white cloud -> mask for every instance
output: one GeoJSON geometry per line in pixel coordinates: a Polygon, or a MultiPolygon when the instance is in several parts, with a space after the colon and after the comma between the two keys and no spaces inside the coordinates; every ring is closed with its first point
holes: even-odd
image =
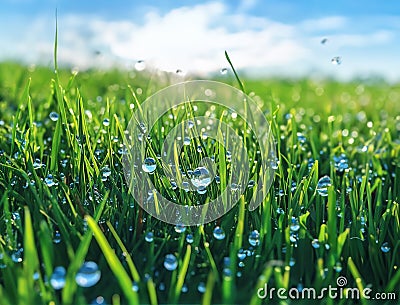
{"type": "MultiPolygon", "coordinates": [[[[305,20],[299,23],[291,24],[280,22],[238,11],[233,12],[221,2],[210,2],[193,6],[187,6],[174,9],[165,14],[161,14],[155,9],[146,14],[141,25],[133,20],[119,20],[109,21],[96,16],[74,15],[59,17],[59,61],[71,64],[83,69],[94,66],[110,66],[115,64],[132,66],[137,60],[145,60],[148,64],[162,70],[173,71],[180,69],[186,72],[202,73],[215,72],[227,65],[223,50],[228,50],[236,68],[244,68],[248,71],[266,71],[273,74],[298,75],[317,69],[331,73],[333,69],[329,63],[331,58],[339,53],[370,46],[384,46],[397,38],[391,30],[377,30],[371,33],[358,33],[350,27],[354,21],[341,16],[328,16],[323,18],[305,20]],[[327,32],[329,40],[323,47],[319,42],[324,35],[327,32]],[[95,55],[95,51],[100,51],[101,55],[95,55]]],[[[0,24],[0,36],[7,41],[0,51],[0,58],[11,54],[15,57],[22,57],[31,61],[43,60],[47,63],[52,60],[54,32],[54,19],[37,18],[30,22],[28,32],[20,19],[10,20],[9,28],[14,28],[14,33],[0,24]]],[[[242,0],[241,5],[249,8],[257,2],[250,0],[242,0]]],[[[333,73],[355,73],[342,68],[347,61],[344,57],[344,64],[333,73]]]]}

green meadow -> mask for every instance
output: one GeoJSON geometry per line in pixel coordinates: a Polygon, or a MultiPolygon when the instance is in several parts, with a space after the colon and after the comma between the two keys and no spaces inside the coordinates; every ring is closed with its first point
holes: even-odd
{"type": "MultiPolygon", "coordinates": [[[[202,225],[184,227],[167,224],[148,214],[131,195],[123,171],[124,141],[125,131],[133,114],[148,97],[176,81],[176,75],[146,70],[91,70],[79,72],[64,68],[55,69],[4,62],[0,64],[0,305],[27,304],[299,304],[399,304],[400,295],[400,84],[390,84],[380,79],[339,82],[332,79],[255,79],[240,75],[242,85],[230,69],[211,78],[244,90],[259,106],[269,122],[275,141],[277,156],[274,180],[260,206],[252,212],[247,207],[257,184],[242,180],[233,186],[230,163],[236,156],[203,135],[171,155],[176,169],[190,178],[201,156],[212,158],[218,173],[218,182],[214,179],[203,195],[180,188],[167,181],[160,167],[150,176],[159,193],[183,205],[203,204],[226,189],[243,193],[230,211],[215,221],[202,225]],[[331,298],[327,293],[319,300],[300,298],[305,288],[314,288],[318,293],[329,287],[341,288],[341,294],[331,298]],[[356,288],[369,294],[357,300],[353,294],[356,288]],[[288,296],[288,291],[299,292],[299,301],[288,296]],[[279,298],[278,289],[286,290],[287,299],[279,298]],[[266,285],[272,293],[262,298],[266,285]]],[[[190,104],[170,111],[145,136],[150,154],[157,161],[161,141],[179,118],[195,118],[201,107],[190,104]]],[[[205,115],[220,117],[241,136],[247,148],[251,164],[250,179],[257,180],[260,175],[258,146],[253,136],[243,132],[243,122],[227,110],[215,108],[213,112],[204,110],[205,115]]],[[[153,194],[143,194],[143,201],[154,200],[153,194]]]]}

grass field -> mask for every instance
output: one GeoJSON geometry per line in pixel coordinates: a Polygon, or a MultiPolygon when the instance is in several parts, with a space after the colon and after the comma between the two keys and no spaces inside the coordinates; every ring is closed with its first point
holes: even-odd
{"type": "MultiPolygon", "coordinates": [[[[216,221],[200,226],[183,227],[166,224],[147,214],[129,193],[122,166],[124,132],[132,114],[147,97],[168,85],[173,77],[144,71],[90,71],[75,73],[62,68],[56,73],[49,68],[23,66],[12,63],[0,63],[0,304],[168,304],[172,303],[211,304],[287,304],[295,301],[279,299],[275,291],[273,301],[260,298],[257,293],[261,287],[290,289],[315,288],[318,292],[327,287],[372,289],[370,296],[380,293],[387,298],[397,298],[390,303],[397,304],[400,298],[400,85],[376,81],[358,81],[342,83],[331,80],[243,79],[247,93],[260,105],[271,125],[278,154],[274,183],[265,200],[255,211],[249,211],[247,205],[254,189],[242,180],[240,186],[246,191],[231,211],[216,221]],[[338,277],[348,283],[338,285],[338,277]]],[[[217,196],[229,184],[230,156],[221,153],[212,141],[204,137],[200,139],[203,155],[212,157],[215,153],[221,184],[212,183],[204,196],[165,186],[162,172],[157,171],[153,176],[158,191],[182,204],[204,203],[209,197],[217,196]]],[[[260,173],[254,163],[259,157],[251,136],[243,133],[243,122],[229,114],[224,119],[244,137],[252,163],[252,178],[256,179],[260,173]]],[[[330,298],[326,295],[322,300],[302,300],[308,304],[383,304],[389,301],[330,298]]],[[[191,143],[179,155],[182,168],[189,170],[195,167],[197,145],[191,143]]],[[[227,74],[215,75],[216,80],[239,87],[231,70],[227,74]]],[[[159,140],[149,132],[148,144],[157,150],[159,140]]],[[[188,109],[178,109],[170,114],[174,119],[184,116],[188,109]]],[[[143,200],[151,200],[152,194],[143,194],[143,200]]],[[[160,125],[170,126],[167,118],[160,125]]],[[[165,136],[168,127],[160,135],[165,136]]]]}

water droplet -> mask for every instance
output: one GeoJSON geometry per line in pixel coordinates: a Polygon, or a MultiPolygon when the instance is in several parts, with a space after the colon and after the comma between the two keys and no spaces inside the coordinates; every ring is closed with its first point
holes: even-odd
{"type": "Polygon", "coordinates": [[[388,242],[384,242],[381,247],[381,251],[385,253],[388,253],[391,249],[388,242]]]}
{"type": "Polygon", "coordinates": [[[224,68],[220,69],[220,74],[222,75],[226,75],[228,71],[228,69],[227,68],[224,68]]]}
{"type": "Polygon", "coordinates": [[[207,132],[203,132],[202,134],[202,138],[203,140],[207,140],[208,136],[208,133],[207,132]]]}
{"type": "Polygon", "coordinates": [[[139,284],[135,281],[133,281],[132,286],[132,290],[136,292],[140,291],[139,290],[139,284]]]}
{"type": "Polygon", "coordinates": [[[206,291],[206,286],[204,282],[201,282],[199,283],[197,288],[200,293],[205,293],[206,291]]]}
{"type": "Polygon", "coordinates": [[[323,176],[323,177],[319,179],[316,190],[319,194],[320,195],[324,197],[328,196],[328,187],[332,185],[332,184],[331,180],[329,176],[323,176]]]}
{"type": "Polygon", "coordinates": [[[225,237],[225,233],[224,231],[220,226],[216,226],[213,231],[213,235],[215,239],[219,240],[223,240],[225,237]]]}
{"type": "Polygon", "coordinates": [[[58,244],[60,243],[62,239],[61,238],[61,233],[57,230],[54,232],[53,243],[58,244]]]}
{"type": "Polygon", "coordinates": [[[313,239],[311,243],[312,247],[315,249],[316,249],[320,248],[320,244],[318,239],[313,239]]]}
{"type": "Polygon", "coordinates": [[[180,233],[182,233],[186,231],[186,227],[182,224],[176,224],[175,228],[174,226],[175,232],[180,233]]]}
{"type": "Polygon", "coordinates": [[[336,263],[333,268],[337,273],[338,271],[338,273],[342,271],[342,266],[340,262],[336,262],[336,263]]]}
{"type": "Polygon", "coordinates": [[[295,265],[296,261],[292,256],[289,261],[289,266],[292,267],[295,265]]]}
{"type": "Polygon", "coordinates": [[[300,226],[297,218],[293,217],[292,217],[291,221],[290,230],[293,232],[297,232],[300,228],[300,226]]]}
{"type": "Polygon", "coordinates": [[[241,268],[245,267],[245,263],[242,261],[241,260],[238,264],[239,267],[241,268]]]}
{"type": "Polygon", "coordinates": [[[56,184],[53,179],[54,179],[52,175],[50,174],[45,178],[45,182],[48,187],[52,187],[52,186],[56,185],[56,184]]]}
{"type": "Polygon", "coordinates": [[[51,120],[55,122],[56,121],[60,118],[59,117],[58,113],[54,112],[51,112],[49,115],[49,117],[51,120]]]}
{"type": "Polygon", "coordinates": [[[60,290],[61,289],[65,286],[66,280],[65,278],[66,274],[66,269],[62,266],[56,266],[51,276],[50,281],[51,286],[56,290],[60,290]]]}
{"type": "Polygon", "coordinates": [[[207,168],[203,167],[197,167],[193,172],[191,179],[192,184],[197,188],[202,187],[207,187],[211,182],[211,177],[209,172],[207,168]]]}
{"type": "Polygon", "coordinates": [[[195,124],[194,123],[192,120],[189,120],[187,124],[189,129],[193,128],[195,124]]]}
{"type": "Polygon", "coordinates": [[[248,188],[253,188],[255,185],[255,181],[254,180],[250,180],[248,183],[248,188]]]}
{"type": "Polygon", "coordinates": [[[151,231],[147,233],[145,237],[145,241],[149,243],[153,242],[154,238],[154,236],[153,231],[152,233],[151,231]]]}
{"type": "Polygon", "coordinates": [[[201,145],[198,145],[197,148],[197,152],[201,153],[203,150],[201,145]]]}
{"type": "Polygon", "coordinates": [[[255,246],[257,246],[259,243],[259,239],[260,235],[258,231],[257,230],[253,230],[249,235],[248,240],[250,244],[250,245],[255,246]]]}
{"type": "Polygon", "coordinates": [[[107,118],[106,117],[103,121],[103,125],[107,127],[108,126],[110,125],[110,120],[107,118]]]}
{"type": "Polygon", "coordinates": [[[144,61],[142,60],[138,60],[135,64],[135,69],[138,71],[143,71],[146,67],[146,65],[144,61]]]}
{"type": "Polygon", "coordinates": [[[246,258],[246,254],[243,249],[239,249],[237,256],[239,259],[240,260],[244,260],[246,258]]]}
{"type": "Polygon", "coordinates": [[[178,265],[177,259],[176,259],[175,255],[171,254],[167,254],[165,257],[164,264],[164,266],[167,270],[172,271],[176,269],[178,265]]]}
{"type": "Polygon", "coordinates": [[[192,140],[188,137],[184,137],[183,144],[186,146],[190,145],[191,141],[192,140]]]}
{"type": "Polygon", "coordinates": [[[192,234],[187,234],[186,238],[186,242],[190,244],[194,242],[194,238],[192,234]]]}
{"type": "Polygon", "coordinates": [[[185,182],[182,182],[182,188],[183,188],[185,192],[189,192],[190,188],[190,186],[188,182],[187,181],[183,181],[185,182]]]}
{"type": "Polygon", "coordinates": [[[188,291],[188,287],[186,283],[184,283],[181,290],[183,294],[184,293],[187,293],[188,291]]]}
{"type": "Polygon", "coordinates": [[[340,65],[342,62],[342,60],[340,56],[336,56],[331,59],[331,63],[335,65],[340,65]]]}
{"type": "Polygon", "coordinates": [[[226,277],[230,277],[232,276],[232,272],[231,272],[230,268],[227,267],[223,269],[223,276],[226,277]]]}
{"type": "Polygon", "coordinates": [[[231,190],[235,192],[236,191],[239,189],[239,185],[235,183],[232,183],[231,186],[231,190]]]}
{"type": "Polygon", "coordinates": [[[203,186],[201,186],[197,188],[197,193],[201,194],[201,195],[206,193],[207,192],[207,188],[203,186]]]}
{"type": "Polygon", "coordinates": [[[91,305],[106,305],[106,302],[104,298],[105,297],[99,296],[94,300],[92,301],[91,305]]]}
{"type": "Polygon", "coordinates": [[[346,155],[343,153],[338,156],[334,156],[333,158],[334,162],[334,166],[337,172],[342,173],[347,169],[349,168],[348,160],[346,155]]]}
{"type": "Polygon", "coordinates": [[[297,133],[297,138],[300,144],[302,144],[306,143],[307,139],[306,138],[302,133],[298,132],[297,133]]]}
{"type": "Polygon", "coordinates": [[[231,152],[230,151],[226,151],[226,160],[227,162],[231,162],[232,156],[231,152]]]}
{"type": "Polygon", "coordinates": [[[22,255],[24,250],[22,249],[24,248],[22,248],[12,251],[11,256],[12,261],[16,263],[21,263],[23,260],[22,255]]]}
{"type": "Polygon", "coordinates": [[[278,207],[276,211],[278,215],[279,214],[285,214],[285,212],[283,208],[279,207],[278,207]]]}
{"type": "Polygon", "coordinates": [[[217,177],[216,175],[214,179],[217,184],[221,183],[220,182],[220,178],[217,174],[217,177]]]}
{"type": "Polygon", "coordinates": [[[142,166],[143,171],[147,173],[153,173],[155,171],[156,167],[156,163],[155,159],[149,157],[145,159],[142,166]]]}
{"type": "Polygon", "coordinates": [[[105,181],[111,174],[111,169],[107,166],[103,167],[101,170],[101,174],[104,179],[105,177],[105,181]]]}
{"type": "Polygon", "coordinates": [[[101,276],[101,272],[98,267],[98,266],[95,262],[91,261],[86,261],[81,267],[78,271],[76,275],[75,280],[78,285],[82,287],[91,287],[95,285],[100,280],[101,276]]]}

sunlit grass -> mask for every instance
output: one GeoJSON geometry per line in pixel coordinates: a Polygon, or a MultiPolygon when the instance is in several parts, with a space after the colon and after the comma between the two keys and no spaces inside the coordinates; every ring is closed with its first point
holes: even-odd
{"type": "MultiPolygon", "coordinates": [[[[89,304],[101,295],[107,304],[166,303],[265,303],[256,294],[265,283],[274,288],[313,287],[319,290],[335,283],[340,275],[348,279],[347,287],[369,287],[378,292],[400,290],[399,254],[400,238],[399,194],[400,190],[400,86],[378,82],[338,83],[334,81],[290,80],[244,80],[247,92],[261,107],[269,121],[275,137],[279,160],[274,183],[263,203],[251,213],[247,206],[253,191],[245,185],[246,191],[232,210],[216,221],[205,225],[189,227],[182,233],[175,232],[174,227],[149,216],[129,194],[122,167],[124,132],[132,114],[147,97],[169,83],[168,76],[158,78],[135,71],[88,71],[75,74],[63,69],[56,73],[41,67],[30,68],[4,62],[0,67],[0,237],[0,304],[89,304]],[[84,261],[95,261],[102,273],[100,281],[92,287],[82,289],[75,281],[76,274],[84,261]],[[66,267],[65,286],[60,290],[54,289],[50,280],[56,266],[66,267]],[[326,175],[330,177],[332,186],[326,189],[326,197],[317,192],[318,180],[326,175]],[[173,254],[177,259],[177,269],[169,271],[164,266],[165,254],[173,254]],[[260,233],[258,246],[251,246],[248,238],[253,229],[260,233]],[[218,240],[212,234],[217,225],[224,230],[225,238],[218,240]],[[54,121],[48,116],[52,111],[59,115],[54,121]],[[149,232],[153,232],[153,241],[145,241],[149,232]],[[342,153],[344,162],[335,161],[342,153]],[[187,237],[190,233],[193,240],[189,243],[187,237]]],[[[196,167],[201,157],[215,155],[221,184],[212,183],[207,191],[211,198],[231,184],[225,148],[213,144],[211,139],[203,140],[201,131],[192,130],[199,135],[196,141],[171,155],[187,171],[196,167]],[[198,144],[202,146],[202,153],[197,152],[198,144]]],[[[153,178],[156,187],[164,195],[181,203],[193,204],[208,197],[178,189],[174,190],[158,168],[153,178]]],[[[162,137],[173,127],[165,124],[165,130],[155,129],[148,153],[156,159],[160,151],[162,137]]],[[[160,124],[196,115],[191,103],[167,114],[160,124]]],[[[243,123],[226,115],[225,120],[239,133],[243,130],[243,123]]],[[[250,157],[257,161],[257,146],[247,138],[250,157]]],[[[228,74],[215,77],[236,87],[236,78],[228,74]]],[[[219,119],[224,113],[218,109],[214,111],[219,119]]],[[[257,167],[253,167],[252,174],[258,176],[257,167]]],[[[334,304],[333,300],[325,299],[326,304],[334,304]]],[[[142,194],[145,201],[150,194],[142,194]]],[[[346,300],[336,301],[345,305],[346,300]]]]}

